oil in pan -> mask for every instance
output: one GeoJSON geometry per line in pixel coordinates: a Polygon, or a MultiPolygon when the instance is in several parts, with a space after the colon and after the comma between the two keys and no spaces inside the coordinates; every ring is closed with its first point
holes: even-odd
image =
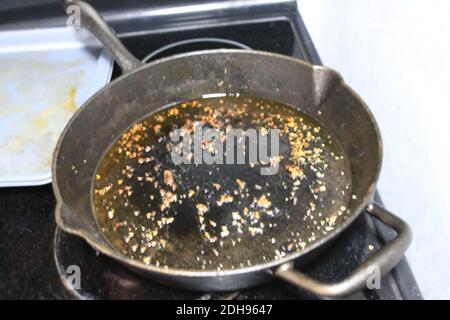
{"type": "MultiPolygon", "coordinates": [[[[225,270],[245,267],[279,259],[291,252],[299,251],[329,233],[349,213],[345,206],[352,195],[349,164],[341,147],[329,132],[312,117],[294,108],[274,101],[242,96],[223,96],[183,102],[161,110],[134,124],[118,138],[105,154],[97,169],[93,190],[93,203],[98,224],[105,237],[116,250],[129,257],[153,266],[199,270],[225,270]],[[195,124],[222,132],[232,129],[241,129],[242,136],[250,129],[257,129],[261,135],[269,135],[270,130],[278,130],[279,152],[265,160],[251,161],[251,156],[246,148],[245,161],[238,164],[228,164],[227,153],[238,150],[217,149],[228,141],[225,134],[216,139],[204,139],[200,141],[201,152],[212,157],[223,156],[223,163],[207,163],[193,159],[194,149],[180,164],[173,160],[174,149],[173,132],[183,133],[195,149],[195,124]],[[277,169],[273,174],[261,174],[262,168],[277,169]]],[[[247,135],[236,139],[247,139],[247,135]]]]}

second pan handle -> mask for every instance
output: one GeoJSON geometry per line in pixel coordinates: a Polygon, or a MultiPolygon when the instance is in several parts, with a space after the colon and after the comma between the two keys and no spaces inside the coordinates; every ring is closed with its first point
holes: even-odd
{"type": "Polygon", "coordinates": [[[363,288],[367,283],[368,278],[373,274],[374,266],[379,269],[380,276],[387,274],[402,258],[412,239],[412,235],[409,226],[402,220],[374,202],[373,207],[367,209],[369,213],[397,231],[397,236],[369,258],[358,267],[346,278],[339,282],[333,283],[327,283],[314,279],[303,273],[294,269],[292,263],[287,263],[280,266],[275,272],[275,276],[280,278],[307,291],[322,297],[342,297],[347,296],[356,291],[363,288]]]}
{"type": "Polygon", "coordinates": [[[122,70],[123,73],[129,73],[144,64],[131,54],[125,46],[123,45],[114,32],[108,25],[98,12],[90,5],[84,1],[72,0],[64,0],[64,8],[66,9],[71,6],[76,6],[79,10],[81,22],[81,25],[87,29],[99,39],[110,51],[122,70]]]}

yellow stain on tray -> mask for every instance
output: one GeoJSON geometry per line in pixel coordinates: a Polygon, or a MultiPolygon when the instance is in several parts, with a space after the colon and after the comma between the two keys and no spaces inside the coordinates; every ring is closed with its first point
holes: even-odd
{"type": "Polygon", "coordinates": [[[33,53],[21,58],[12,57],[0,60],[0,64],[2,71],[0,78],[0,88],[7,88],[7,90],[0,90],[0,125],[8,125],[9,130],[0,130],[0,177],[7,177],[40,175],[49,170],[54,147],[64,127],[73,114],[77,110],[76,97],[84,75],[84,70],[77,70],[72,68],[84,61],[72,61],[68,63],[57,63],[45,61],[45,57],[33,53]]]}
{"type": "Polygon", "coordinates": [[[64,103],[64,108],[68,109],[69,111],[74,112],[77,108],[77,106],[75,102],[76,93],[77,91],[75,87],[73,86],[72,85],[69,89],[68,97],[64,103]]]}
{"type": "Polygon", "coordinates": [[[40,114],[39,117],[34,119],[33,122],[35,129],[40,130],[38,131],[44,130],[49,127],[49,119],[53,119],[56,113],[61,112],[60,108],[71,113],[77,110],[77,106],[75,100],[76,95],[77,91],[76,87],[73,84],[68,91],[67,97],[64,102],[60,105],[56,105],[45,108],[40,114]]]}

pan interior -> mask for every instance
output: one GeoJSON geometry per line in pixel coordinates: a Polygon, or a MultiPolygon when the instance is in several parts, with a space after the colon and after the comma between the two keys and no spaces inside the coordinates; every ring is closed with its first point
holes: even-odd
{"type": "MultiPolygon", "coordinates": [[[[342,147],[326,128],[312,116],[292,107],[274,101],[245,96],[229,95],[188,101],[170,106],[149,115],[126,130],[109,148],[98,165],[93,185],[93,205],[98,226],[111,246],[121,254],[146,264],[162,267],[193,270],[226,270],[246,267],[279,259],[290,253],[300,251],[323,238],[350,215],[349,202],[356,199],[352,194],[350,165],[342,147]],[[203,129],[213,128],[225,134],[219,139],[223,144],[223,163],[206,164],[204,158],[196,165],[196,160],[188,156],[187,163],[175,164],[172,152],[177,148],[171,138],[176,129],[194,139],[196,120],[203,129]],[[233,161],[227,158],[226,129],[242,129],[244,134],[253,129],[268,139],[269,159],[261,159],[258,152],[256,162],[250,160],[250,138],[245,138],[245,163],[237,164],[238,144],[235,140],[233,161]],[[278,129],[279,150],[271,147],[271,129],[278,129]],[[270,168],[269,174],[261,175],[261,168],[270,168]]],[[[220,145],[201,140],[202,154],[217,155],[220,145]]],[[[195,144],[193,140],[189,151],[194,151],[195,144]]]]}

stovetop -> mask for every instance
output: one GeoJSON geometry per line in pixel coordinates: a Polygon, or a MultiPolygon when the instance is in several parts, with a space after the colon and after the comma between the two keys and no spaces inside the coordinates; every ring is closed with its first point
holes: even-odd
{"type": "MultiPolygon", "coordinates": [[[[108,258],[92,250],[83,240],[63,232],[56,227],[54,220],[55,199],[50,185],[38,187],[0,189],[0,298],[55,299],[238,299],[317,299],[277,279],[265,285],[236,292],[214,293],[185,291],[164,286],[140,278],[108,258]],[[81,272],[81,289],[74,289],[67,284],[71,266],[78,266],[81,272]]],[[[107,7],[100,6],[101,11],[119,34],[125,44],[138,58],[143,59],[150,54],[149,60],[177,53],[203,49],[244,47],[275,52],[293,56],[317,64],[321,62],[293,1],[264,1],[251,0],[240,2],[242,7],[236,7],[236,2],[225,7],[226,1],[218,2],[197,1],[192,5],[175,1],[170,8],[157,1],[153,2],[151,8],[139,4],[126,10],[114,1],[107,7]]],[[[382,244],[393,236],[392,232],[366,214],[362,214],[328,249],[302,271],[320,280],[333,281],[341,280],[382,244]]],[[[380,290],[364,290],[349,297],[355,299],[421,299],[420,291],[404,258],[393,271],[383,278],[380,290]]],[[[57,24],[58,18],[35,21],[44,26],[57,24]]],[[[120,69],[115,65],[113,77],[120,75],[120,69]]]]}

